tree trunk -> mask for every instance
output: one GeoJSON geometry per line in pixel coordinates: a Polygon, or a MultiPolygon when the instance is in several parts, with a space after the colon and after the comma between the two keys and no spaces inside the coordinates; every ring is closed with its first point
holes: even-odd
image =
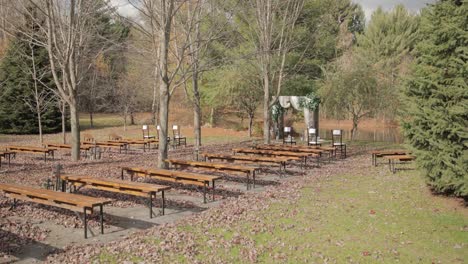
{"type": "Polygon", "coordinates": [[[249,125],[248,129],[249,137],[252,137],[252,131],[253,125],[254,115],[250,115],[249,113],[249,125]]]}
{"type": "Polygon", "coordinates": [[[151,109],[152,113],[152,119],[154,123],[154,125],[157,125],[158,123],[159,105],[157,96],[158,92],[159,82],[159,76],[158,67],[155,67],[155,73],[153,91],[153,96],[151,109]]]}
{"type": "Polygon", "coordinates": [[[198,73],[196,69],[195,69],[192,75],[193,90],[194,94],[193,96],[194,118],[194,128],[195,146],[195,150],[198,152],[202,143],[201,138],[201,118],[202,120],[201,111],[200,96],[198,86],[198,73]]]}
{"type": "Polygon", "coordinates": [[[72,160],[77,162],[80,158],[80,132],[79,117],[79,113],[78,111],[75,103],[73,103],[69,105],[70,109],[71,127],[71,142],[72,148],[71,152],[72,160]]]}
{"type": "Polygon", "coordinates": [[[38,108],[37,112],[38,124],[39,133],[40,141],[41,146],[43,144],[43,140],[42,125],[41,115],[41,111],[38,108]]]}
{"type": "Polygon", "coordinates": [[[62,130],[63,144],[66,144],[66,102],[63,101],[63,99],[60,103],[61,119],[62,130]]]}
{"type": "Polygon", "coordinates": [[[167,6],[167,10],[164,10],[165,13],[162,22],[164,28],[160,30],[159,74],[159,79],[161,84],[159,90],[160,95],[159,100],[160,133],[159,150],[159,154],[157,162],[157,167],[163,169],[167,169],[168,165],[165,161],[168,156],[168,144],[167,140],[168,130],[169,101],[170,86],[170,82],[168,74],[168,62],[169,64],[168,55],[170,42],[172,21],[172,15],[174,2],[170,1],[167,6]]]}
{"type": "Polygon", "coordinates": [[[263,133],[264,143],[266,144],[270,144],[270,106],[269,108],[270,100],[270,88],[269,75],[265,70],[263,78],[264,90],[264,98],[263,115],[263,119],[264,123],[263,128],[263,133]]]}
{"type": "Polygon", "coordinates": [[[359,119],[357,116],[353,116],[353,125],[351,133],[351,140],[354,140],[356,134],[358,129],[358,125],[359,119]]]}
{"type": "Polygon", "coordinates": [[[215,125],[215,110],[212,106],[210,113],[209,124],[210,122],[210,127],[214,127],[215,125]]]}
{"type": "Polygon", "coordinates": [[[135,125],[135,121],[134,114],[133,112],[130,112],[130,125],[135,125]]]}
{"type": "Polygon", "coordinates": [[[168,156],[168,146],[167,141],[168,131],[168,127],[169,91],[169,84],[164,81],[161,83],[160,94],[160,109],[159,113],[160,125],[160,132],[159,151],[158,162],[157,167],[163,169],[167,169],[167,164],[165,160],[168,156]]]}
{"type": "Polygon", "coordinates": [[[91,110],[89,114],[90,116],[90,127],[93,128],[94,128],[93,117],[93,113],[91,110]]]}
{"type": "Polygon", "coordinates": [[[317,137],[321,136],[320,135],[319,130],[319,106],[316,106],[318,107],[314,110],[313,115],[313,127],[316,129],[317,137]]]}

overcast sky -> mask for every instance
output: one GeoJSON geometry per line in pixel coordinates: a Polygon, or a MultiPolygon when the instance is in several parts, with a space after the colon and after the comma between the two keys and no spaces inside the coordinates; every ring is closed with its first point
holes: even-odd
{"type": "Polygon", "coordinates": [[[408,1],[400,0],[353,0],[354,2],[359,3],[362,7],[365,13],[366,17],[366,21],[370,21],[369,20],[373,11],[380,6],[385,10],[389,10],[393,8],[396,4],[402,4],[409,10],[413,12],[418,12],[421,8],[425,7],[427,3],[432,3],[436,0],[406,0],[408,1]]]}
{"type": "MultiPolygon", "coordinates": [[[[366,17],[366,21],[369,21],[370,17],[372,13],[377,7],[381,6],[384,10],[388,10],[392,9],[395,5],[400,4],[404,4],[406,8],[414,12],[418,12],[421,8],[425,7],[427,3],[435,2],[435,0],[382,0],[351,0],[362,5],[366,17]]],[[[111,0],[111,3],[118,8],[119,13],[126,16],[134,17],[138,15],[138,11],[128,4],[128,0],[111,0]]]]}

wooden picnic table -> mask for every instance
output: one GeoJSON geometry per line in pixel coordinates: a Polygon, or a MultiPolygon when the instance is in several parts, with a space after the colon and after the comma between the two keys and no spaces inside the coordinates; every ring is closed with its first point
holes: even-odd
{"type": "MultiPolygon", "coordinates": [[[[282,157],[286,156],[287,157],[294,157],[302,159],[302,162],[301,167],[305,168],[307,164],[307,157],[310,157],[308,156],[319,158],[320,156],[319,154],[313,153],[301,153],[289,151],[283,151],[263,150],[259,149],[239,148],[233,148],[234,156],[236,153],[251,154],[262,155],[267,156],[282,157]]],[[[317,159],[318,164],[319,166],[319,159],[317,159]]]]}
{"type": "Polygon", "coordinates": [[[260,169],[257,167],[250,167],[228,164],[214,163],[208,162],[196,161],[192,161],[172,159],[168,159],[165,161],[169,163],[176,168],[185,167],[189,167],[198,168],[206,170],[220,172],[224,172],[245,173],[247,181],[247,190],[251,189],[250,188],[250,176],[252,176],[253,182],[253,188],[255,188],[256,178],[256,171],[260,169]]]}
{"type": "Polygon", "coordinates": [[[8,157],[8,165],[12,164],[11,163],[11,158],[12,154],[14,156],[15,153],[13,152],[4,151],[0,151],[0,168],[2,164],[2,158],[7,159],[8,157]]]}
{"type": "Polygon", "coordinates": [[[415,160],[415,156],[409,155],[387,155],[389,156],[384,156],[384,158],[388,159],[389,168],[392,173],[396,173],[397,169],[396,167],[397,163],[397,161],[402,162],[407,162],[415,160]]]}
{"type": "Polygon", "coordinates": [[[117,193],[120,193],[148,198],[148,204],[151,219],[153,216],[153,197],[156,198],[156,193],[161,192],[162,202],[162,216],[165,212],[165,191],[170,189],[171,187],[167,186],[144,183],[132,182],[114,179],[104,179],[80,175],[62,174],[60,177],[62,181],[62,191],[65,192],[69,183],[70,185],[70,192],[73,185],[75,192],[77,187],[84,187],[117,193]]]}
{"type": "Polygon", "coordinates": [[[188,185],[194,185],[203,187],[204,203],[208,200],[206,199],[207,189],[211,183],[213,194],[213,200],[215,199],[214,195],[215,187],[215,181],[222,177],[217,176],[207,175],[195,173],[191,173],[180,171],[169,170],[161,169],[148,169],[140,168],[122,167],[121,172],[121,179],[124,180],[124,172],[130,175],[132,182],[134,176],[139,176],[148,177],[162,181],[168,182],[177,183],[188,185]]]}
{"type": "Polygon", "coordinates": [[[6,148],[8,152],[16,153],[27,153],[40,154],[44,154],[44,161],[47,161],[47,156],[52,156],[52,159],[54,159],[54,149],[49,148],[45,148],[28,146],[7,146],[6,148]]]}
{"type": "Polygon", "coordinates": [[[280,172],[283,167],[285,172],[286,168],[286,163],[293,160],[299,160],[302,158],[298,157],[281,156],[275,157],[252,156],[242,155],[230,155],[222,154],[206,153],[202,153],[201,156],[205,158],[205,160],[209,161],[214,160],[222,160],[230,162],[234,162],[236,161],[250,163],[274,165],[278,165],[280,172]]]}
{"type": "Polygon", "coordinates": [[[6,196],[13,199],[13,204],[11,209],[15,208],[17,204],[17,200],[22,200],[66,209],[77,212],[82,212],[84,215],[83,221],[84,225],[84,237],[87,238],[87,218],[88,214],[92,214],[95,207],[99,207],[101,234],[104,234],[103,217],[103,206],[111,202],[109,199],[96,198],[82,195],[59,192],[45,189],[34,188],[30,187],[10,184],[0,184],[0,190],[4,192],[6,196]]]}
{"type": "Polygon", "coordinates": [[[377,166],[377,158],[381,157],[397,155],[406,155],[411,154],[411,152],[407,150],[401,149],[396,149],[392,150],[379,150],[371,151],[372,157],[372,165],[377,166]]]}

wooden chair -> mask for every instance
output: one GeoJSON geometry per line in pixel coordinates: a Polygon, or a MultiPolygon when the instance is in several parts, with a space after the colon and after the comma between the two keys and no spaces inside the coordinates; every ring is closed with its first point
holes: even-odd
{"type": "Polygon", "coordinates": [[[296,142],[293,136],[292,135],[292,127],[284,127],[283,144],[296,144],[296,142]]]}
{"type": "Polygon", "coordinates": [[[316,128],[308,128],[307,138],[308,146],[321,146],[321,143],[319,141],[318,134],[316,128]]]}
{"type": "Polygon", "coordinates": [[[174,125],[172,126],[173,134],[173,138],[174,146],[181,146],[179,145],[184,144],[185,147],[186,145],[186,137],[182,136],[180,132],[180,127],[178,125],[174,125]]]}
{"type": "Polygon", "coordinates": [[[143,135],[143,139],[155,139],[155,136],[154,135],[150,135],[149,126],[147,125],[143,125],[142,128],[143,135]]]}
{"type": "MultiPolygon", "coordinates": [[[[332,147],[336,148],[337,150],[339,147],[341,157],[347,158],[346,157],[346,143],[343,143],[342,138],[343,140],[343,130],[336,130],[336,129],[331,131],[332,135],[332,147]]],[[[336,150],[335,152],[335,157],[336,155],[336,150]]]]}

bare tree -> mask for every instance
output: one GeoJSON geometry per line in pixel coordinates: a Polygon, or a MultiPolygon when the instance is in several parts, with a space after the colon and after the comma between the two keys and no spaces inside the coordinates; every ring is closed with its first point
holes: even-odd
{"type": "Polygon", "coordinates": [[[26,74],[30,75],[33,80],[33,87],[31,87],[33,96],[23,98],[27,106],[36,114],[38,123],[39,135],[40,143],[43,144],[42,114],[52,107],[57,98],[55,96],[54,92],[42,81],[45,75],[48,74],[48,69],[38,68],[36,64],[36,59],[35,48],[32,40],[29,44],[30,53],[28,57],[26,54],[28,60],[31,60],[31,68],[26,70],[26,74]]]}
{"type": "Polygon", "coordinates": [[[245,12],[245,15],[240,14],[244,19],[246,24],[250,27],[250,40],[256,48],[256,57],[261,76],[264,95],[263,104],[263,113],[264,125],[263,130],[265,143],[270,143],[270,111],[280,94],[283,82],[287,73],[286,68],[286,57],[290,50],[296,45],[293,37],[296,23],[304,5],[304,0],[248,0],[248,8],[254,12],[245,12]],[[273,100],[271,97],[274,90],[273,100]]]}
{"type": "MultiPolygon", "coordinates": [[[[159,92],[159,117],[160,133],[159,138],[166,139],[168,135],[168,120],[170,96],[176,88],[186,81],[186,76],[180,76],[182,66],[188,46],[180,43],[187,43],[188,36],[181,34],[174,34],[174,23],[176,16],[188,0],[129,0],[129,3],[138,11],[140,16],[137,18],[126,18],[131,22],[135,29],[142,33],[151,43],[151,54],[154,61],[155,68],[155,85],[159,82],[158,88],[159,92]],[[173,44],[178,40],[179,44],[173,44]]],[[[168,153],[168,142],[165,140],[160,140],[159,145],[158,168],[167,168],[166,160],[168,153]]],[[[153,108],[156,106],[153,100],[153,108]]]]}

